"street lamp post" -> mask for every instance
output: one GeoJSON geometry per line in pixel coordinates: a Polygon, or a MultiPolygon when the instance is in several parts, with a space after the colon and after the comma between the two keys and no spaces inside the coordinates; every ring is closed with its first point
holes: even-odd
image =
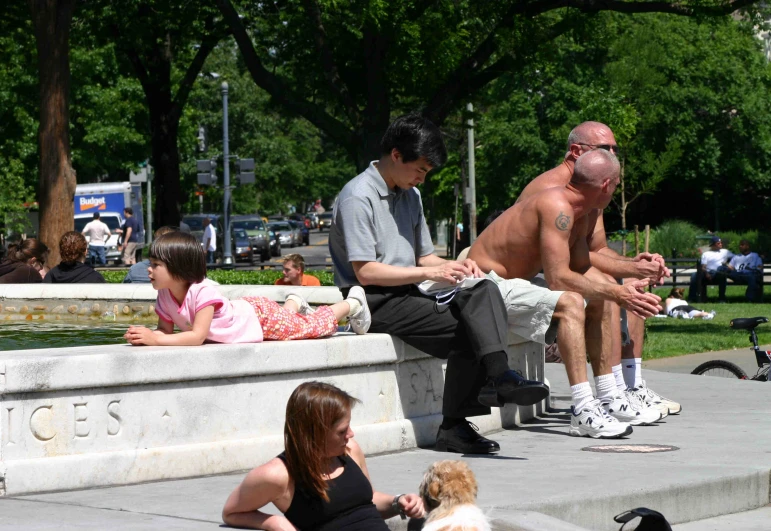
{"type": "Polygon", "coordinates": [[[222,90],[223,104],[223,174],[224,196],[224,228],[223,243],[225,248],[223,251],[223,263],[228,265],[233,264],[233,259],[231,251],[231,239],[229,210],[231,189],[230,188],[229,155],[228,124],[228,86],[227,82],[223,82],[221,86],[222,90]]]}

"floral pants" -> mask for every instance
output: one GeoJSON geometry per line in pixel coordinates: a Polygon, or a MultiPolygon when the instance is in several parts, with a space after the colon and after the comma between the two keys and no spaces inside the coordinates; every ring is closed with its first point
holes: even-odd
{"type": "Polygon", "coordinates": [[[251,304],[263,328],[263,335],[265,340],[286,340],[313,339],[333,335],[337,330],[338,323],[331,308],[327,306],[321,306],[313,313],[306,315],[302,315],[286,309],[272,300],[262,297],[244,297],[243,299],[251,304]]]}

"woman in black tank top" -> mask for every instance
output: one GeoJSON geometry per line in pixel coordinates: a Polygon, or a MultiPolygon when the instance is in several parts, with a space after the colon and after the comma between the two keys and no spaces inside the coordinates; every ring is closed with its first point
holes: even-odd
{"type": "Polygon", "coordinates": [[[357,400],[332,385],[316,382],[300,384],[288,401],[285,422],[285,451],[276,458],[250,472],[229,497],[223,510],[223,520],[227,525],[258,529],[288,531],[384,531],[388,529],[383,519],[399,515],[416,518],[424,515],[422,499],[416,494],[393,496],[373,491],[363,453],[353,437],[350,427],[351,409],[357,400]],[[259,510],[272,502],[284,515],[270,515],[259,510]]]}

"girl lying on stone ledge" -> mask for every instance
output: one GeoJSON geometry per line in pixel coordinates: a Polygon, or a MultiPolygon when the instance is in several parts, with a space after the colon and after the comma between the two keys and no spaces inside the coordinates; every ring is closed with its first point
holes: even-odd
{"type": "Polygon", "coordinates": [[[148,274],[153,287],[158,291],[156,311],[159,317],[157,331],[141,326],[130,326],[124,337],[131,345],[200,345],[206,341],[221,343],[246,343],[270,340],[312,339],[332,335],[337,331],[338,321],[348,315],[354,333],[365,334],[372,320],[362,288],[351,290],[346,300],[329,306],[321,306],[314,312],[300,295],[290,294],[283,306],[263,297],[246,297],[232,301],[223,297],[212,282],[206,279],[205,254],[199,242],[190,233],[172,232],[159,237],[150,247],[148,274]],[[181,333],[173,334],[175,324],[181,333]]]}

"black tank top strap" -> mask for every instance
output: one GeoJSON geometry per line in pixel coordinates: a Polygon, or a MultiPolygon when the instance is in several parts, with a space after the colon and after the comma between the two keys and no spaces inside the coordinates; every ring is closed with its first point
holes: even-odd
{"type": "MultiPolygon", "coordinates": [[[[355,461],[349,455],[342,455],[338,457],[343,466],[342,474],[327,481],[329,502],[325,502],[321,497],[295,485],[295,491],[289,507],[285,513],[286,518],[296,527],[302,531],[386,531],[388,528],[372,501],[373,491],[369,481],[355,461]]],[[[286,463],[285,454],[277,456],[286,463]]]]}

